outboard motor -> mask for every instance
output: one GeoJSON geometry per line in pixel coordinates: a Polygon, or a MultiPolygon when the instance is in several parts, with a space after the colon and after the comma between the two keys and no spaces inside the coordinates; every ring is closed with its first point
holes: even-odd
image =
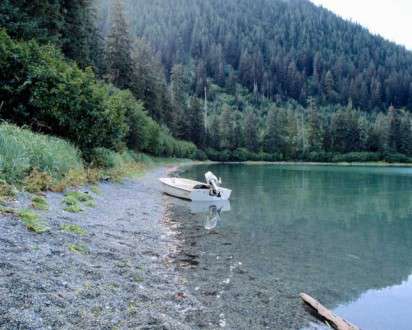
{"type": "Polygon", "coordinates": [[[219,179],[210,171],[205,174],[206,183],[209,185],[211,195],[217,196],[219,197],[220,193],[218,190],[218,185],[221,184],[221,179],[217,180],[219,179]]]}

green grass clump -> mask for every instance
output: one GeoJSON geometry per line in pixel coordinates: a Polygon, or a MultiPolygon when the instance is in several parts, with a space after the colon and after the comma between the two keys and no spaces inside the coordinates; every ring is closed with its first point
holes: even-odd
{"type": "Polygon", "coordinates": [[[11,124],[4,123],[0,125],[0,171],[3,177],[9,182],[20,182],[35,169],[42,173],[47,173],[51,176],[57,178],[62,177],[71,169],[84,167],[78,149],[66,141],[55,137],[34,133],[27,129],[23,129],[11,124]]]}
{"type": "Polygon", "coordinates": [[[1,205],[0,206],[0,214],[15,214],[15,209],[1,205]]]}
{"type": "Polygon", "coordinates": [[[26,225],[27,229],[36,233],[43,233],[49,230],[49,229],[46,225],[39,217],[36,213],[31,210],[25,209],[18,211],[18,213],[17,214],[21,221],[26,225]]]}
{"type": "MultiPolygon", "coordinates": [[[[17,194],[17,189],[13,186],[9,184],[5,181],[4,180],[0,180],[0,198],[5,199],[12,198],[16,196],[17,194]]],[[[0,155],[0,159],[1,161],[1,157],[0,155]]]]}
{"type": "Polygon", "coordinates": [[[65,211],[73,213],[78,213],[82,211],[83,211],[81,207],[79,202],[75,196],[71,194],[66,194],[63,200],[63,202],[66,206],[64,209],[65,211]]]}
{"type": "Polygon", "coordinates": [[[65,194],[65,197],[73,200],[73,199],[79,202],[85,202],[93,200],[93,197],[90,195],[89,194],[77,191],[72,191],[74,192],[69,192],[65,194]]]}
{"type": "Polygon", "coordinates": [[[79,203],[79,201],[73,196],[68,195],[64,197],[63,201],[65,204],[65,205],[69,206],[78,205],[79,203]]]}
{"type": "Polygon", "coordinates": [[[64,210],[69,212],[76,213],[83,211],[81,204],[82,204],[87,207],[96,207],[95,202],[92,196],[86,193],[81,192],[77,191],[72,191],[74,192],[70,192],[66,193],[63,202],[66,206],[64,210]]]}
{"type": "Polygon", "coordinates": [[[83,236],[87,234],[87,231],[80,226],[75,224],[62,224],[61,226],[61,230],[65,232],[78,235],[83,236]]]}
{"type": "Polygon", "coordinates": [[[82,244],[70,244],[68,248],[70,252],[80,254],[86,254],[88,251],[88,247],[82,244]]]}
{"type": "Polygon", "coordinates": [[[47,201],[44,197],[40,196],[33,196],[32,200],[32,204],[33,208],[41,210],[48,210],[49,208],[48,202],[47,201]]]}
{"type": "Polygon", "coordinates": [[[65,211],[73,213],[79,213],[83,211],[83,209],[79,206],[81,205],[77,204],[75,205],[71,205],[64,208],[64,212],[65,211]]]}

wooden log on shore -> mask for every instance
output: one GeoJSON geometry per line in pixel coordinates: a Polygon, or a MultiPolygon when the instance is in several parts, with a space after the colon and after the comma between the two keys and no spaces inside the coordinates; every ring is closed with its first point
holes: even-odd
{"type": "Polygon", "coordinates": [[[300,296],[304,302],[314,309],[321,318],[326,321],[337,330],[361,330],[356,326],[342,318],[334,314],[315,299],[305,293],[300,293],[300,296]]]}

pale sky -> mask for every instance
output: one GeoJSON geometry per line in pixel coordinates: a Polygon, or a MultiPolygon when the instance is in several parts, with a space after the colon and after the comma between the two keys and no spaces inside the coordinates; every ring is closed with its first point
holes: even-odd
{"type": "Polygon", "coordinates": [[[378,34],[391,41],[404,46],[412,51],[412,0],[310,0],[315,4],[320,5],[332,11],[336,14],[346,19],[350,19],[369,29],[373,34],[378,34]]]}

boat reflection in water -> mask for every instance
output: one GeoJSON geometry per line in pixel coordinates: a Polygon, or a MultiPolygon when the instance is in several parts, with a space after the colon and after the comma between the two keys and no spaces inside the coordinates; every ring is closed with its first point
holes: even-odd
{"type": "Polygon", "coordinates": [[[229,212],[231,209],[229,200],[224,200],[216,202],[190,202],[190,209],[192,214],[206,214],[205,220],[204,227],[206,230],[211,230],[215,228],[221,219],[221,212],[229,212]]]}

